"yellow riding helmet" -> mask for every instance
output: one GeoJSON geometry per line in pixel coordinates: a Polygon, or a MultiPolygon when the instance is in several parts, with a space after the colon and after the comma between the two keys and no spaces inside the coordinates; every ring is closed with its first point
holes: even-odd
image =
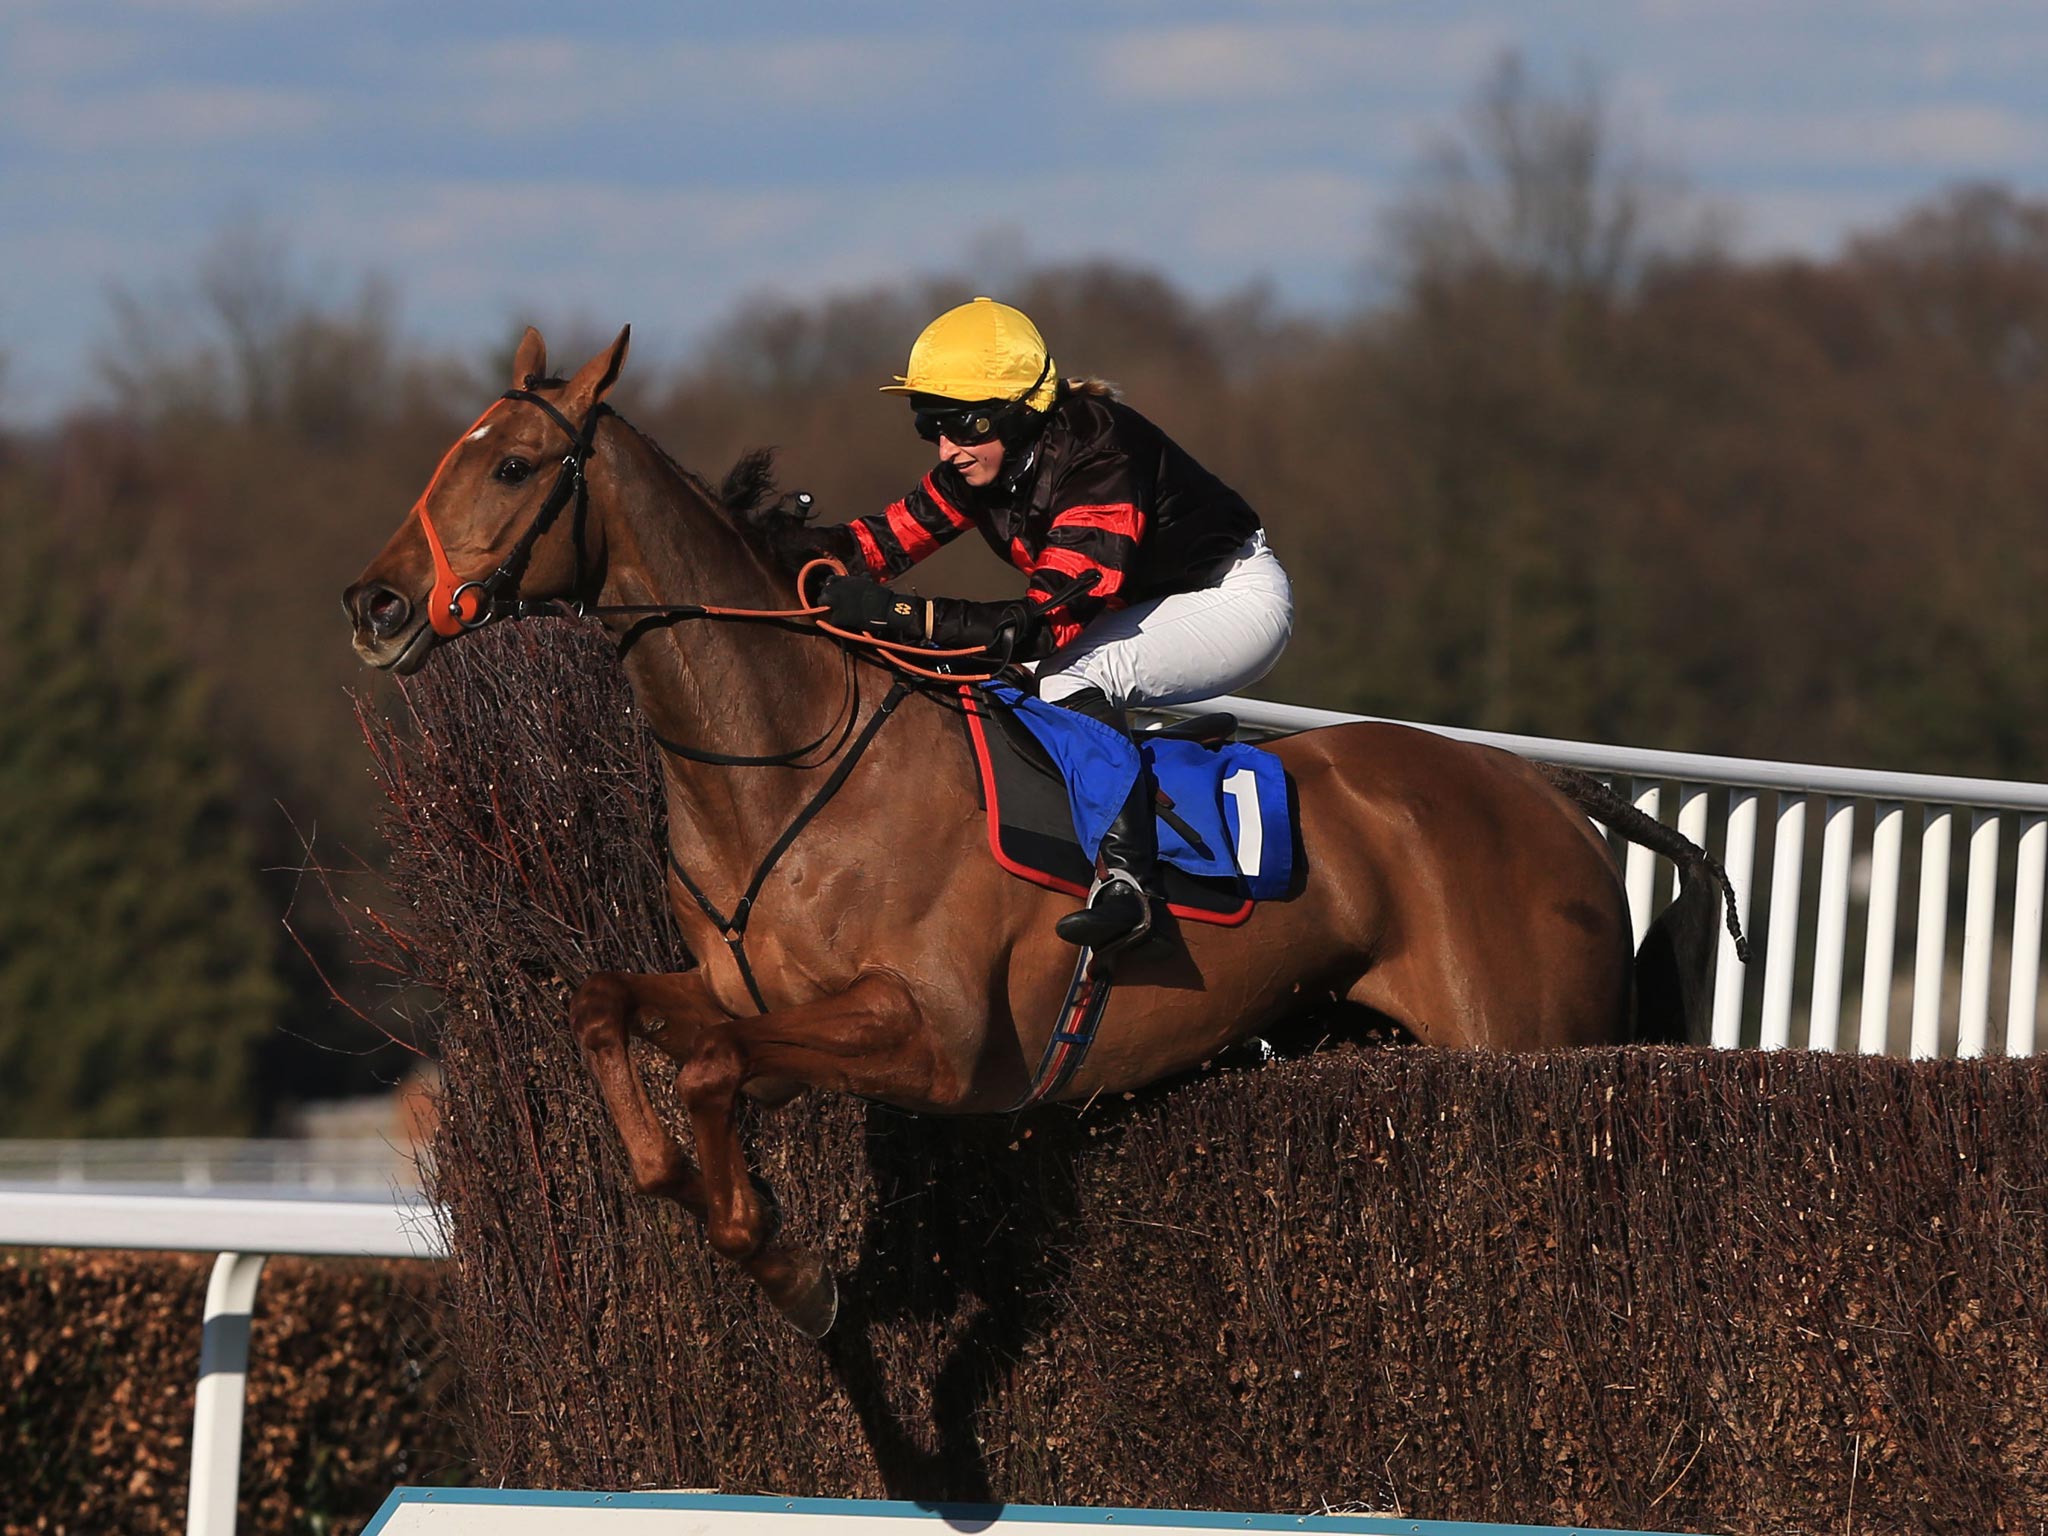
{"type": "Polygon", "coordinates": [[[923,330],[911,348],[906,373],[880,389],[885,393],[933,396],[969,402],[1018,399],[1035,411],[1048,410],[1057,397],[1059,373],[1035,324],[1022,311],[984,296],[943,313],[923,330]]]}

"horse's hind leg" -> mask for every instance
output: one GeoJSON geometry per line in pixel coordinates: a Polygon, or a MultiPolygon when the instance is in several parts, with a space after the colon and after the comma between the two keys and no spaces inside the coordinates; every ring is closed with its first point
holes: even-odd
{"type": "Polygon", "coordinates": [[[710,999],[700,977],[694,972],[669,975],[632,975],[602,972],[591,975],[579,988],[570,1005],[570,1020],[586,1063],[596,1081],[625,1146],[639,1191],[671,1199],[702,1219],[706,1210],[702,1180],[655,1110],[630,1056],[629,1038],[636,1033],[673,1052],[668,1035],[693,1035],[699,1026],[725,1016],[710,999]]]}
{"type": "Polygon", "coordinates": [[[837,1291],[831,1272],[816,1252],[772,1242],[772,1215],[748,1171],[735,1116],[737,1095],[754,1080],[796,1081],[841,1091],[930,1102],[934,1066],[917,1009],[902,981],[890,976],[868,975],[833,997],[751,1018],[739,1019],[701,1030],[679,1072],[676,1086],[690,1114],[705,1186],[707,1236],[717,1250],[741,1264],[796,1327],[812,1337],[822,1337],[837,1316],[837,1291]]]}

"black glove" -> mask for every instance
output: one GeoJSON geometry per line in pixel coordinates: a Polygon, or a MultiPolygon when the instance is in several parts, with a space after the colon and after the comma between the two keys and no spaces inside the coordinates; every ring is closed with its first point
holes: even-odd
{"type": "Polygon", "coordinates": [[[829,610],[827,621],[835,627],[907,643],[921,643],[928,640],[927,619],[931,606],[923,599],[900,594],[864,576],[844,575],[828,578],[818,595],[829,610]]]}
{"type": "Polygon", "coordinates": [[[986,602],[944,597],[933,600],[934,620],[931,627],[933,643],[945,648],[979,647],[1008,660],[1033,660],[1048,651],[1049,633],[1038,610],[1026,600],[986,602]]]}

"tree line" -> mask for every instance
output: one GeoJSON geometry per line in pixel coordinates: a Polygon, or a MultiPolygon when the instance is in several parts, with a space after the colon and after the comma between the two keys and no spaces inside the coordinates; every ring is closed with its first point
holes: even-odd
{"type": "MultiPolygon", "coordinates": [[[[1294,702],[1445,723],[1663,747],[2037,779],[2047,775],[2048,590],[2048,205],[1993,186],[1956,187],[1817,258],[1746,259],[1728,250],[1710,209],[1616,153],[1597,98],[1543,96],[1506,65],[1385,226],[1373,296],[1337,313],[1297,313],[1258,288],[1202,300],[1153,270],[1104,261],[1025,269],[999,294],[1035,316],[1065,371],[1107,377],[1260,509],[1297,586],[1297,637],[1261,693],[1294,702]]],[[[250,230],[228,236],[181,289],[115,300],[98,402],[43,430],[0,427],[0,513],[10,597],[0,616],[0,817],[0,1124],[15,1134],[253,1126],[287,1100],[366,1084],[392,1065],[375,1032],[325,1006],[326,987],[277,923],[307,861],[376,863],[375,806],[348,691],[397,707],[395,686],[356,667],[336,597],[401,518],[448,441],[504,383],[516,324],[486,357],[438,354],[402,333],[394,291],[375,282],[338,304],[295,282],[288,254],[250,230]]],[[[955,272],[823,297],[748,301],[681,362],[648,364],[647,336],[616,398],[623,412],[707,478],[752,446],[775,445],[784,485],[812,490],[829,521],[874,510],[913,484],[930,453],[876,389],[929,317],[985,288],[955,272]]],[[[995,595],[1021,583],[965,539],[907,578],[923,591],[995,595]]],[[[375,1011],[338,926],[300,904],[299,937],[344,994],[375,1011]]],[[[595,350],[599,334],[550,331],[557,358],[595,350]]]]}

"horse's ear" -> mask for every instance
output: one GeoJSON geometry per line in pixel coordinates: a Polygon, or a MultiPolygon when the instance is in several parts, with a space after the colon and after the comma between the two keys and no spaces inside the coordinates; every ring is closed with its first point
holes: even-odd
{"type": "Polygon", "coordinates": [[[579,370],[568,386],[565,398],[578,410],[586,410],[600,400],[618,378],[628,353],[630,325],[623,327],[618,337],[609,349],[596,355],[579,370]]]}
{"type": "Polygon", "coordinates": [[[528,325],[516,349],[512,372],[512,389],[531,389],[547,376],[547,360],[545,343],[539,331],[528,325]]]}

